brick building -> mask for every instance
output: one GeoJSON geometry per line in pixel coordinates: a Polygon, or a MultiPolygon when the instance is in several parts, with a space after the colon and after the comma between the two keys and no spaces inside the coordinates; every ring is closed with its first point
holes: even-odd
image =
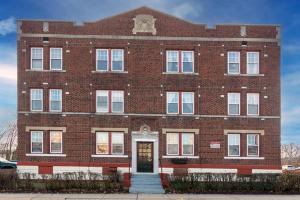
{"type": "Polygon", "coordinates": [[[217,25],[213,27],[191,23],[146,7],[142,7],[128,12],[94,22],[78,23],[62,21],[34,20],[18,20],[18,27],[18,161],[18,171],[45,174],[79,171],[105,173],[107,168],[116,167],[119,172],[151,172],[155,173],[198,172],[262,173],[280,171],[280,28],[275,25],[217,25]]]}

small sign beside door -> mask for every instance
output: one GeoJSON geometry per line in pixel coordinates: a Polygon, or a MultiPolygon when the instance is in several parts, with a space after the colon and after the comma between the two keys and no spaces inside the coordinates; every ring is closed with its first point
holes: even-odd
{"type": "Polygon", "coordinates": [[[220,142],[218,141],[211,141],[210,144],[210,148],[219,149],[220,147],[220,142]]]}

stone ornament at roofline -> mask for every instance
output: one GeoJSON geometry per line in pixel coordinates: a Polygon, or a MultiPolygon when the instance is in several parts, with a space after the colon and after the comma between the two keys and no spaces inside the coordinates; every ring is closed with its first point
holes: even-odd
{"type": "Polygon", "coordinates": [[[151,34],[156,35],[157,32],[155,27],[155,23],[156,19],[151,15],[141,14],[140,15],[136,15],[136,16],[137,17],[133,18],[134,22],[134,26],[133,31],[132,29],[133,34],[137,34],[138,32],[147,33],[153,33],[151,34]]]}

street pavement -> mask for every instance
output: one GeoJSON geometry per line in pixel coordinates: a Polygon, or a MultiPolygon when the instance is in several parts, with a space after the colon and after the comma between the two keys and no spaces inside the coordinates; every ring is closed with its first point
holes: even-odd
{"type": "Polygon", "coordinates": [[[222,195],[203,194],[199,195],[187,194],[168,194],[160,195],[138,194],[42,194],[20,193],[0,193],[0,200],[114,200],[118,199],[123,200],[251,200],[255,199],[260,200],[300,200],[300,195],[226,195],[222,195]]]}

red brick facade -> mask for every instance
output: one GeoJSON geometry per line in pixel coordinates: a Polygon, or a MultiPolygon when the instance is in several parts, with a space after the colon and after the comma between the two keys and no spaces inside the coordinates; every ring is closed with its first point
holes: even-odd
{"type": "Polygon", "coordinates": [[[280,35],[278,26],[266,25],[218,25],[212,28],[192,23],[144,7],[129,12],[94,22],[77,25],[72,22],[46,21],[22,20],[18,22],[18,135],[19,139],[18,156],[20,170],[26,171],[29,167],[40,166],[39,173],[54,172],[54,166],[91,167],[115,167],[122,168],[123,171],[132,166],[132,134],[139,131],[145,123],[153,132],[157,132],[159,140],[158,145],[159,168],[169,170],[174,168],[203,169],[235,169],[242,173],[257,169],[280,170],[280,35]],[[174,164],[166,155],[166,135],[162,129],[189,129],[198,130],[194,137],[194,158],[188,158],[187,164],[174,164]],[[96,152],[96,137],[91,128],[101,128],[108,131],[112,128],[120,128],[129,130],[124,135],[124,153],[125,157],[92,157],[96,152]],[[95,72],[96,60],[96,51],[99,48],[124,50],[124,73],[103,73],[95,72]],[[194,52],[194,74],[166,74],[166,50],[190,50],[194,52]],[[124,114],[104,114],[96,113],[96,90],[124,90],[124,114]],[[166,95],[168,91],[194,92],[194,115],[168,115],[166,111],[166,95]],[[140,14],[153,16],[156,33],[146,32],[133,33],[134,18],[140,14]],[[55,129],[65,128],[62,135],[62,153],[66,156],[51,156],[49,143],[50,131],[55,129]],[[228,143],[226,130],[236,130],[240,135],[240,156],[236,158],[228,158],[228,143]],[[43,155],[31,155],[30,130],[43,130],[43,155]],[[62,89],[62,113],[49,113],[49,89],[62,89]],[[259,130],[259,155],[257,159],[247,157],[247,129],[249,134],[259,130]],[[240,74],[232,76],[227,73],[227,51],[240,51],[240,74]],[[240,116],[228,116],[226,95],[231,92],[240,92],[240,116]],[[248,76],[246,70],[246,54],[251,51],[259,52],[259,75],[248,76]],[[51,47],[62,47],[63,71],[51,71],[49,52],[51,47]],[[43,89],[43,112],[34,112],[30,110],[30,92],[32,88],[43,89]],[[31,70],[31,47],[43,47],[43,70],[39,71],[31,70]],[[247,93],[259,93],[259,116],[247,116],[247,93]],[[220,142],[220,148],[210,148],[210,142],[220,142]],[[241,34],[245,27],[246,35],[241,34]]]}

